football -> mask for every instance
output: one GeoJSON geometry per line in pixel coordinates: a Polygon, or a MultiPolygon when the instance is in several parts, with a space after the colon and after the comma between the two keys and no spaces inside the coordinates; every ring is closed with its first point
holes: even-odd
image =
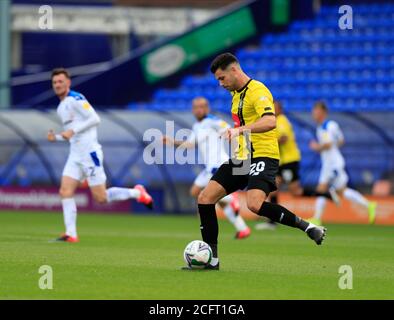
{"type": "Polygon", "coordinates": [[[205,265],[210,263],[212,258],[212,252],[211,248],[208,244],[203,241],[199,240],[194,240],[187,245],[184,251],[184,259],[187,265],[192,268],[203,268],[205,265]]]}

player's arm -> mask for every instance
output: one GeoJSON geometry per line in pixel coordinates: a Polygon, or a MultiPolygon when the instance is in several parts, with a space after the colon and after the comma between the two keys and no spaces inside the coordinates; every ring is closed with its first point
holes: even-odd
{"type": "Polygon", "coordinates": [[[278,138],[278,143],[281,144],[285,144],[288,140],[288,139],[287,135],[284,134],[282,135],[278,138]]]}
{"type": "Polygon", "coordinates": [[[345,143],[345,141],[343,133],[338,124],[335,123],[335,127],[336,135],[335,133],[336,139],[336,144],[338,148],[342,147],[345,143]]]}
{"type": "Polygon", "coordinates": [[[281,146],[281,144],[285,144],[288,140],[288,131],[291,130],[285,122],[283,118],[282,119],[278,117],[277,120],[277,124],[276,128],[278,133],[278,142],[281,146]]]}
{"type": "Polygon", "coordinates": [[[339,139],[337,143],[337,145],[340,149],[345,143],[345,142],[344,138],[340,139],[339,139]]]}
{"type": "Polygon", "coordinates": [[[73,130],[75,134],[80,133],[89,129],[92,127],[97,126],[101,121],[98,115],[91,105],[90,105],[88,101],[84,100],[86,101],[76,101],[76,103],[74,103],[74,107],[79,114],[83,117],[84,121],[76,126],[73,130]]]}
{"type": "Polygon", "coordinates": [[[243,132],[260,133],[267,132],[276,128],[276,124],[275,115],[265,115],[255,122],[251,124],[235,128],[228,129],[226,133],[227,138],[231,140],[239,135],[245,133],[243,132]]]}
{"type": "Polygon", "coordinates": [[[323,132],[322,136],[322,140],[320,143],[314,140],[311,141],[309,145],[310,149],[311,149],[316,152],[321,152],[327,150],[329,150],[334,144],[335,139],[334,138],[333,131],[331,127],[331,125],[329,125],[327,129],[323,132]]]}
{"type": "Polygon", "coordinates": [[[317,141],[313,140],[312,140],[309,145],[311,150],[318,152],[322,152],[322,151],[330,149],[332,147],[333,143],[331,142],[318,143],[317,141]]]}
{"type": "Polygon", "coordinates": [[[269,131],[270,131],[276,128],[276,118],[274,114],[270,115],[264,114],[266,115],[262,115],[262,117],[255,122],[251,124],[239,127],[240,134],[241,134],[246,131],[250,131],[252,133],[263,133],[269,131]]]}
{"type": "Polygon", "coordinates": [[[68,140],[74,135],[85,131],[90,128],[98,125],[101,121],[99,117],[95,111],[92,107],[85,99],[81,101],[76,101],[72,103],[72,107],[75,111],[81,115],[84,120],[82,123],[80,123],[73,128],[63,132],[61,134],[64,139],[68,140]]]}
{"type": "Polygon", "coordinates": [[[194,147],[196,146],[195,137],[193,133],[188,139],[183,141],[181,140],[176,140],[168,136],[163,136],[163,144],[177,146],[175,147],[180,147],[186,149],[196,148],[194,147]]]}
{"type": "Polygon", "coordinates": [[[323,142],[318,144],[315,140],[310,143],[310,148],[315,151],[317,152],[321,152],[327,150],[328,150],[335,145],[339,147],[341,147],[344,143],[344,138],[343,134],[338,125],[336,122],[330,122],[326,131],[323,135],[323,142]]]}
{"type": "Polygon", "coordinates": [[[47,140],[51,142],[62,141],[66,141],[62,136],[61,134],[55,134],[54,130],[52,129],[50,129],[47,134],[47,140]]]}
{"type": "Polygon", "coordinates": [[[253,123],[236,128],[227,130],[227,138],[231,139],[245,132],[258,133],[262,133],[270,131],[276,128],[276,118],[273,103],[271,99],[258,91],[252,95],[254,96],[254,101],[253,105],[256,113],[260,115],[259,119],[253,123]]]}

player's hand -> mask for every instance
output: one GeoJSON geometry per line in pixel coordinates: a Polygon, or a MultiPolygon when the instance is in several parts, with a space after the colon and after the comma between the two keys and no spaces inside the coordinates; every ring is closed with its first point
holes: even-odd
{"type": "Polygon", "coordinates": [[[61,135],[65,140],[69,140],[74,134],[74,131],[71,129],[64,131],[61,133],[61,135]]]}
{"type": "Polygon", "coordinates": [[[309,146],[311,150],[318,152],[320,151],[320,144],[318,143],[314,140],[312,140],[311,142],[310,140],[309,146]]]}
{"type": "Polygon", "coordinates": [[[48,141],[53,142],[57,141],[56,140],[56,137],[54,132],[52,129],[48,131],[47,136],[48,141]]]}
{"type": "Polygon", "coordinates": [[[174,144],[174,140],[168,136],[163,136],[162,139],[163,144],[168,145],[172,145],[174,144]]]}
{"type": "Polygon", "coordinates": [[[229,128],[229,130],[228,128],[224,134],[225,139],[230,140],[230,141],[239,136],[240,134],[240,130],[237,128],[229,128]]]}

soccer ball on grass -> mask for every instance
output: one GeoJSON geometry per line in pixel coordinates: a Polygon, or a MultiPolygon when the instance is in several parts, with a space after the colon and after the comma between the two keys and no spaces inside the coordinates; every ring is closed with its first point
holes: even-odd
{"type": "Polygon", "coordinates": [[[208,244],[203,241],[199,240],[194,240],[187,245],[184,251],[184,259],[187,265],[191,268],[199,269],[204,268],[204,266],[210,263],[212,258],[212,252],[211,248],[208,244]]]}

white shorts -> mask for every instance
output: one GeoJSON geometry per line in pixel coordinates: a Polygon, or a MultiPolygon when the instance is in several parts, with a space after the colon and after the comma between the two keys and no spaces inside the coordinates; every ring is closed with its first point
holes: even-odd
{"type": "Polygon", "coordinates": [[[337,190],[346,187],[346,186],[348,182],[348,176],[344,168],[335,168],[325,167],[323,166],[321,170],[319,180],[319,184],[328,184],[328,185],[333,187],[337,190]]]}
{"type": "Polygon", "coordinates": [[[213,175],[212,170],[208,171],[209,170],[205,169],[199,173],[194,182],[195,185],[201,188],[203,188],[207,186],[209,182],[213,175]]]}
{"type": "Polygon", "coordinates": [[[79,181],[87,180],[89,186],[94,186],[98,185],[105,184],[106,180],[106,175],[103,166],[103,154],[102,150],[89,153],[82,161],[81,158],[77,157],[72,154],[70,154],[65,165],[62,176],[67,176],[79,181]]]}

